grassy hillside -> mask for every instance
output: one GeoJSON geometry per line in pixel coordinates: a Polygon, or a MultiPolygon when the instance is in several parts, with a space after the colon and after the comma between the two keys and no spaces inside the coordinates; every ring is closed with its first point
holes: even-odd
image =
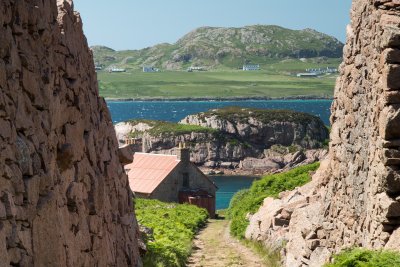
{"type": "Polygon", "coordinates": [[[107,47],[97,46],[92,47],[96,64],[106,67],[111,65],[136,70],[145,65],[152,66],[165,70],[183,70],[190,66],[203,66],[209,69],[219,69],[223,68],[236,69],[246,63],[260,64],[264,66],[272,60],[279,60],[287,58],[312,58],[317,57],[340,58],[342,53],[343,44],[335,38],[311,29],[299,30],[292,30],[277,26],[269,25],[256,25],[237,28],[204,27],[196,29],[184,36],[174,44],[165,43],[139,50],[115,51],[107,47]]]}
{"type": "Polygon", "coordinates": [[[326,68],[336,68],[340,65],[343,44],[334,38],[309,29],[300,31],[291,30],[276,26],[266,26],[259,25],[240,28],[218,28],[206,27],[197,29],[189,33],[174,44],[161,44],[140,50],[117,51],[103,46],[96,46],[92,48],[96,65],[102,65],[104,69],[98,71],[100,94],[107,98],[134,98],[138,99],[160,98],[164,99],[187,98],[270,98],[295,97],[304,96],[311,97],[332,97],[336,74],[322,75],[317,78],[298,78],[295,74],[309,69],[326,68]],[[247,72],[239,70],[246,63],[260,64],[260,70],[247,72]],[[142,73],[142,66],[151,66],[159,68],[161,72],[153,73],[142,73]],[[126,69],[126,73],[108,73],[106,69],[112,66],[126,69]],[[206,71],[194,72],[185,72],[189,66],[203,66],[206,71]]]}

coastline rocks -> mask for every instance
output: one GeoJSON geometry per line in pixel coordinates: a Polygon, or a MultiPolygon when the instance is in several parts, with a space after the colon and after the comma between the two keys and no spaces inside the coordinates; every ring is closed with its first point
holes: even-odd
{"type": "Polygon", "coordinates": [[[267,158],[262,159],[252,158],[247,158],[240,162],[239,167],[241,169],[245,171],[254,170],[254,169],[263,171],[264,172],[271,172],[276,171],[283,168],[282,164],[279,164],[279,163],[267,158]]]}
{"type": "Polygon", "coordinates": [[[140,139],[141,145],[140,152],[168,154],[174,154],[179,143],[184,143],[191,149],[191,161],[200,166],[208,168],[235,169],[254,174],[261,174],[295,166],[314,162],[323,159],[326,155],[326,150],[321,148],[328,135],[328,131],[320,119],[311,115],[290,111],[284,111],[236,108],[225,108],[188,116],[178,124],[165,122],[144,120],[135,120],[115,125],[117,136],[121,145],[128,138],[140,139]]]}
{"type": "Polygon", "coordinates": [[[147,133],[142,134],[143,152],[156,152],[162,154],[174,154],[177,146],[181,143],[185,143],[189,145],[191,153],[191,161],[199,165],[207,164],[209,162],[214,162],[219,166],[224,162],[240,162],[241,159],[251,156],[257,157],[257,156],[262,154],[262,150],[256,147],[249,147],[242,143],[230,141],[222,140],[219,139],[212,134],[202,133],[193,133],[167,137],[159,136],[153,136],[147,133]]]}
{"type": "Polygon", "coordinates": [[[264,148],[268,148],[274,145],[279,145],[286,146],[297,145],[307,149],[318,148],[329,136],[328,130],[320,119],[312,115],[304,113],[285,110],[267,110],[251,108],[227,107],[228,108],[216,109],[185,117],[180,123],[184,124],[195,125],[216,129],[224,133],[231,134],[250,143],[263,144],[264,148]]]}

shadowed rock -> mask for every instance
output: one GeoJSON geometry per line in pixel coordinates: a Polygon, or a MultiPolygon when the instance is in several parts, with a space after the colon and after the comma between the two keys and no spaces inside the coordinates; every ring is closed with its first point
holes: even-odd
{"type": "Polygon", "coordinates": [[[99,97],[92,56],[82,31],[80,15],[74,11],[72,0],[25,1],[2,0],[0,7],[0,102],[0,266],[140,266],[140,262],[137,242],[138,228],[133,212],[132,197],[118,154],[118,146],[109,113],[104,100],[99,97]]]}

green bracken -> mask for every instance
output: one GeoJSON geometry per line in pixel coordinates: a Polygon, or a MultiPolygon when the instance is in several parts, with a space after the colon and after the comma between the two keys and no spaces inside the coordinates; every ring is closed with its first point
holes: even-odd
{"type": "Polygon", "coordinates": [[[191,251],[191,241],[198,230],[206,223],[208,216],[207,211],[192,205],[172,203],[164,203],[157,200],[136,199],[135,210],[139,224],[151,228],[154,232],[153,237],[148,239],[146,243],[147,248],[147,252],[144,259],[144,266],[149,267],[178,267],[185,266],[185,263],[191,251]]]}
{"type": "Polygon", "coordinates": [[[398,252],[379,250],[381,251],[375,251],[359,248],[354,249],[346,250],[340,253],[334,257],[334,263],[327,264],[323,267],[393,267],[400,266],[400,253],[398,252]]]}
{"type": "Polygon", "coordinates": [[[242,190],[235,194],[230,203],[228,210],[228,215],[231,219],[231,233],[240,239],[244,238],[245,231],[249,223],[245,216],[249,213],[255,213],[259,208],[263,202],[264,199],[268,197],[277,197],[279,193],[288,190],[292,190],[296,187],[303,185],[311,180],[310,173],[314,171],[319,167],[319,163],[315,163],[308,165],[299,167],[283,173],[265,176],[260,180],[254,182],[250,189],[242,190]]]}

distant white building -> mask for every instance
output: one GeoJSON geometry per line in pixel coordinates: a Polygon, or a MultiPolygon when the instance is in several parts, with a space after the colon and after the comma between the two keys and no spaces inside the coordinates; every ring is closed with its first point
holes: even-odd
{"type": "Polygon", "coordinates": [[[260,70],[260,65],[258,64],[253,65],[253,64],[251,65],[243,65],[243,71],[253,71],[260,70]]]}
{"type": "Polygon", "coordinates": [[[336,68],[327,67],[325,68],[318,68],[306,69],[306,72],[311,73],[316,73],[317,75],[328,74],[334,73],[338,73],[338,69],[336,68]]]}
{"type": "Polygon", "coordinates": [[[112,67],[108,68],[108,71],[111,73],[119,73],[126,72],[126,69],[122,68],[118,68],[114,66],[110,66],[112,67]]]}
{"type": "Polygon", "coordinates": [[[333,68],[327,67],[326,72],[327,73],[338,73],[338,69],[337,68],[333,68]]]}
{"type": "Polygon", "coordinates": [[[159,69],[154,67],[148,66],[143,66],[143,72],[148,73],[155,72],[159,72],[159,69]]]}
{"type": "Polygon", "coordinates": [[[198,66],[195,67],[193,66],[189,67],[187,70],[188,72],[197,71],[204,71],[205,69],[204,67],[198,66]]]}
{"type": "Polygon", "coordinates": [[[299,73],[298,72],[297,77],[304,78],[311,78],[318,77],[318,74],[316,73],[299,73]]]}

